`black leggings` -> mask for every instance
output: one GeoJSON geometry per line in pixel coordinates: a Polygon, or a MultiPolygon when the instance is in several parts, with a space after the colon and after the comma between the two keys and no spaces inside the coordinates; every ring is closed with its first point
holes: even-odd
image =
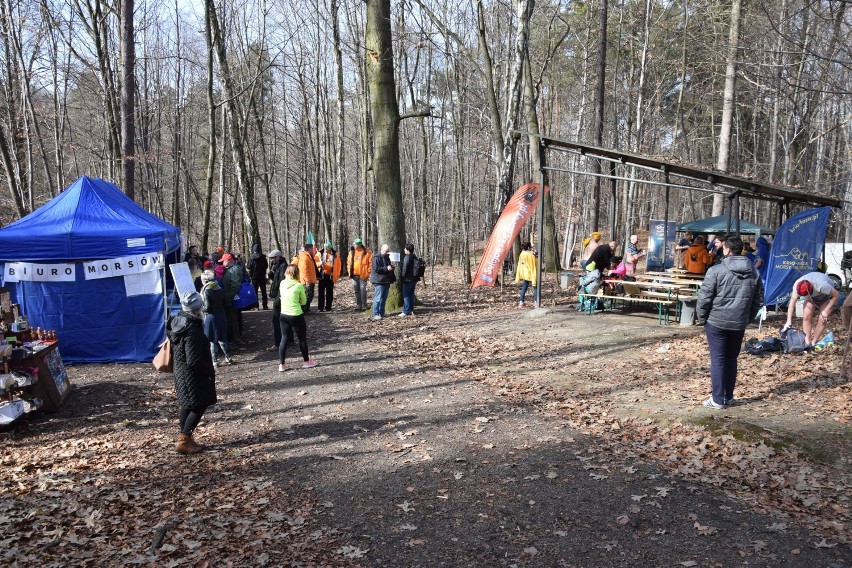
{"type": "MultiPolygon", "coordinates": [[[[304,313],[297,316],[286,315],[282,313],[280,317],[280,322],[282,337],[286,338],[291,336],[294,331],[298,339],[299,346],[304,362],[309,360],[308,348],[306,338],[306,323],[304,313]]],[[[286,354],[287,342],[286,339],[280,342],[279,349],[279,362],[284,365],[286,354]]]]}
{"type": "Polygon", "coordinates": [[[192,435],[207,407],[204,408],[188,409],[181,408],[179,414],[179,421],[181,434],[192,435]]]}

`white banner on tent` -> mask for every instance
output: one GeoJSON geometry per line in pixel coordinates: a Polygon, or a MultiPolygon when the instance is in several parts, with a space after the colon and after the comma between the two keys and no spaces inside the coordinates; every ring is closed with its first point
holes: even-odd
{"type": "Polygon", "coordinates": [[[85,278],[86,280],[124,276],[161,269],[164,265],[164,258],[162,253],[150,253],[148,254],[136,255],[111,259],[107,259],[96,261],[83,263],[85,278]]]}
{"type": "Polygon", "coordinates": [[[4,282],[11,282],[30,281],[43,282],[75,282],[75,264],[71,263],[46,264],[19,262],[13,263],[6,263],[4,269],[4,282]]]}

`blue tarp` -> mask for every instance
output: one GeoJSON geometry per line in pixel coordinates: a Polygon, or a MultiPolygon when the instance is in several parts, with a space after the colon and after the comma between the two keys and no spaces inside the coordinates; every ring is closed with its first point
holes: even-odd
{"type": "Polygon", "coordinates": [[[32,327],[57,330],[63,360],[69,363],[151,361],[165,335],[164,299],[162,293],[127,297],[123,276],[86,280],[81,262],[150,253],[171,253],[180,247],[180,230],[146,211],[112,184],[100,179],[81,177],[67,189],[37,210],[0,230],[0,262],[76,263],[76,278],[74,282],[38,282],[26,281],[4,284],[12,291],[13,301],[20,303],[32,327]]]}

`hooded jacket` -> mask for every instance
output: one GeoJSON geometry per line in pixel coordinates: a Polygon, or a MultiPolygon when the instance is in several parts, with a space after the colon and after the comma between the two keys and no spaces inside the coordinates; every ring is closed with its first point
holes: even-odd
{"type": "Polygon", "coordinates": [[[339,254],[332,248],[330,253],[324,249],[315,254],[315,260],[320,279],[329,280],[333,283],[339,279],[341,272],[341,262],[339,254]]]}
{"type": "Polygon", "coordinates": [[[353,247],[350,250],[347,261],[347,267],[350,278],[358,277],[363,280],[369,279],[371,273],[373,256],[372,252],[367,248],[362,246],[361,248],[353,247]]]}
{"type": "Polygon", "coordinates": [[[704,274],[708,267],[713,261],[713,257],[707,250],[704,244],[696,243],[687,248],[684,253],[686,270],[690,273],[700,274],[704,274]]]}
{"type": "Polygon", "coordinates": [[[261,244],[257,243],[252,246],[252,251],[246,267],[249,277],[253,283],[260,285],[265,285],[266,273],[269,267],[269,264],[266,256],[262,252],[261,244]]]}
{"type": "Polygon", "coordinates": [[[299,279],[303,285],[307,286],[316,284],[318,279],[318,274],[315,260],[311,253],[303,249],[297,256],[297,263],[299,270],[299,279]]]}
{"type": "Polygon", "coordinates": [[[529,250],[525,250],[520,253],[518,260],[515,280],[516,284],[523,280],[529,281],[533,287],[537,287],[537,259],[533,252],[529,250]]]}
{"type": "Polygon", "coordinates": [[[763,284],[758,274],[745,256],[727,256],[708,270],[700,289],[696,309],[697,319],[700,324],[708,323],[714,327],[725,330],[744,330],[756,316],[764,301],[764,291],[763,284]]]}
{"type": "Polygon", "coordinates": [[[180,408],[189,409],[203,409],[216,403],[215,372],[209,342],[202,329],[202,319],[189,312],[181,311],[168,321],[167,334],[172,344],[173,356],[173,370],[176,392],[180,408]]]}
{"type": "Polygon", "coordinates": [[[212,314],[224,312],[225,304],[225,294],[224,289],[214,280],[204,285],[201,291],[201,295],[203,303],[203,311],[208,314],[212,314]]]}
{"type": "Polygon", "coordinates": [[[281,282],[278,298],[280,302],[280,313],[284,315],[293,316],[297,316],[303,314],[303,306],[308,302],[304,285],[298,281],[288,277],[281,282]]]}

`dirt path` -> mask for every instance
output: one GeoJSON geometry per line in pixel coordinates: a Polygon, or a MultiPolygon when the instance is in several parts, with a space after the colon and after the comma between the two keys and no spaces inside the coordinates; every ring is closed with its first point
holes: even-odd
{"type": "Polygon", "coordinates": [[[62,411],[39,421],[3,448],[0,516],[6,528],[0,559],[20,565],[224,565],[503,566],[849,566],[850,549],[837,539],[848,519],[848,453],[826,465],[791,461],[786,450],[715,434],[684,419],[723,421],[694,406],[700,395],[701,371],[669,383],[663,359],[677,356],[693,329],[655,326],[647,317],[582,316],[566,307],[524,313],[486,302],[458,309],[435,298],[414,318],[388,318],[378,323],[350,309],[308,316],[312,353],[320,367],[278,374],[274,354],[269,352],[269,312],[246,313],[246,336],[253,340],[237,352],[237,364],[222,368],[218,378],[220,403],[203,420],[197,438],[212,447],[195,459],[173,454],[175,414],[170,376],[155,374],[148,365],[86,366],[70,370],[76,388],[62,411]],[[790,508],[756,495],[785,491],[784,475],[821,486],[808,492],[816,501],[790,508]]]}

